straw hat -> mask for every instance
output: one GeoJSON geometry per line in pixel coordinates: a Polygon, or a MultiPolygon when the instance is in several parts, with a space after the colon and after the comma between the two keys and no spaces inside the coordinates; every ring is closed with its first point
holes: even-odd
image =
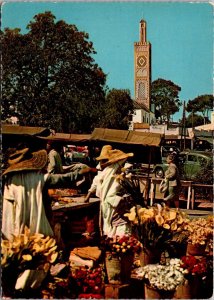
{"type": "Polygon", "coordinates": [[[4,171],[2,175],[9,174],[7,173],[14,172],[32,170],[40,170],[46,166],[47,162],[47,154],[46,150],[40,150],[35,152],[31,152],[29,148],[23,148],[25,149],[18,150],[9,156],[8,163],[9,167],[4,171]]]}
{"type": "Polygon", "coordinates": [[[100,160],[109,159],[109,151],[112,150],[112,146],[110,145],[106,145],[102,147],[101,151],[100,156],[99,156],[95,159],[99,161],[100,160]]]}
{"type": "Polygon", "coordinates": [[[127,159],[128,157],[132,157],[135,155],[132,153],[124,153],[123,151],[116,149],[112,150],[110,150],[109,153],[109,157],[108,161],[104,164],[104,166],[108,166],[117,162],[123,160],[127,159]]]}

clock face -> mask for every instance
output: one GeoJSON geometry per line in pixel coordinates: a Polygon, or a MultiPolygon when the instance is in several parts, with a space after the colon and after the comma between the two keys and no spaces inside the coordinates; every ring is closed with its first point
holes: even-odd
{"type": "Polygon", "coordinates": [[[141,55],[137,57],[137,65],[140,67],[144,67],[146,65],[147,61],[147,60],[146,56],[142,55],[141,55]]]}

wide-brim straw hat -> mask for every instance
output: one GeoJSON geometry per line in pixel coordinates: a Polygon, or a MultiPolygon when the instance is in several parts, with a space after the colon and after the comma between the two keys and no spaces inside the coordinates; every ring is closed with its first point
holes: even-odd
{"type": "Polygon", "coordinates": [[[112,146],[110,145],[106,145],[102,147],[100,155],[95,159],[99,161],[101,160],[104,160],[109,159],[109,151],[112,150],[112,146]]]}
{"type": "Polygon", "coordinates": [[[40,150],[35,152],[31,152],[28,148],[23,148],[25,149],[18,150],[9,156],[8,163],[9,167],[4,171],[2,175],[5,175],[12,172],[26,171],[29,170],[40,170],[44,168],[46,166],[47,162],[47,154],[46,150],[40,150]]]}
{"type": "Polygon", "coordinates": [[[118,162],[119,161],[129,159],[127,158],[132,157],[135,155],[132,153],[126,153],[118,149],[113,149],[115,150],[110,150],[109,153],[109,157],[108,161],[102,166],[106,166],[105,167],[118,162]]]}

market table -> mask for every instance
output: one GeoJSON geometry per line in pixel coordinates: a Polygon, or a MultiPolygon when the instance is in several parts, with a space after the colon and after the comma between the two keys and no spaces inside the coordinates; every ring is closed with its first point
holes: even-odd
{"type": "Polygon", "coordinates": [[[84,202],[85,195],[80,196],[76,195],[75,196],[63,197],[65,201],[72,201],[69,203],[60,203],[55,198],[55,202],[52,206],[53,219],[54,231],[56,237],[58,241],[65,250],[65,247],[68,251],[74,247],[81,246],[84,240],[83,234],[87,231],[95,232],[99,236],[99,216],[100,200],[97,198],[90,198],[89,202],[87,203],[84,202]]]}

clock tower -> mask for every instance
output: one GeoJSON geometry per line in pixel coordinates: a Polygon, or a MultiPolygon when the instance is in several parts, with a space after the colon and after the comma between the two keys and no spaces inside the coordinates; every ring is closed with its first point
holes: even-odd
{"type": "Polygon", "coordinates": [[[143,20],[140,21],[139,37],[140,41],[134,43],[134,71],[135,77],[134,75],[135,93],[135,101],[140,104],[141,104],[150,111],[151,110],[150,97],[151,74],[151,45],[148,41],[147,43],[146,34],[146,22],[143,20]]]}

